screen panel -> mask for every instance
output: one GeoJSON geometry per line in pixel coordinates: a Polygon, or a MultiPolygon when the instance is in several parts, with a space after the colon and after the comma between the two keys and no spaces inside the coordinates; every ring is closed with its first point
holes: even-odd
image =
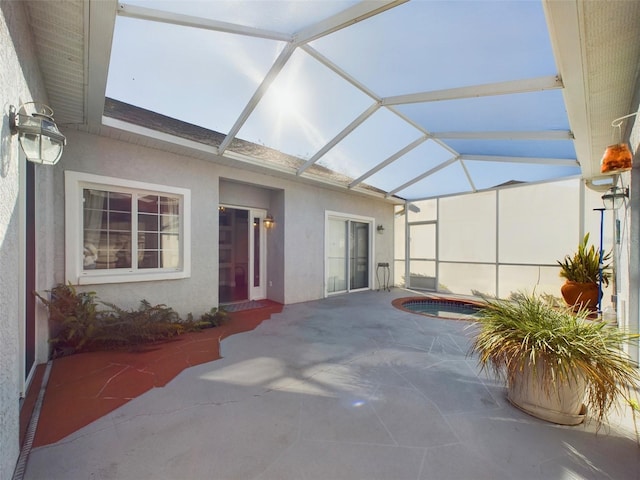
{"type": "Polygon", "coordinates": [[[520,292],[524,292],[540,294],[547,294],[560,298],[560,288],[564,281],[559,275],[560,269],[555,267],[533,266],[517,266],[501,265],[498,269],[499,275],[498,283],[499,281],[498,296],[501,298],[508,298],[514,294],[520,292]]]}
{"type": "Polygon", "coordinates": [[[440,200],[439,243],[439,257],[443,261],[496,262],[496,191],[476,194],[444,198],[440,200]]]}
{"type": "Polygon", "coordinates": [[[495,265],[452,263],[443,262],[439,264],[439,291],[446,292],[451,292],[466,295],[482,295],[495,296],[496,269],[495,265]]]}
{"type": "Polygon", "coordinates": [[[556,260],[561,259],[568,253],[575,250],[579,236],[580,210],[580,186],[578,178],[572,180],[534,185],[502,190],[498,193],[499,213],[499,263],[508,263],[555,264],[556,260]]]}

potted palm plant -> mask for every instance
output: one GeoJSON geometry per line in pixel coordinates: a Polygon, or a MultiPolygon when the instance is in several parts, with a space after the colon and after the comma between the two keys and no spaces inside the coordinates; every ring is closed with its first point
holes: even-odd
{"type": "Polygon", "coordinates": [[[605,287],[608,286],[611,273],[611,266],[608,262],[610,258],[610,253],[602,256],[602,263],[600,258],[601,252],[592,245],[588,246],[589,236],[588,232],[579,244],[578,249],[573,255],[568,255],[561,261],[557,261],[561,268],[559,275],[567,280],[561,288],[561,293],[566,303],[576,309],[585,308],[595,311],[601,294],[600,289],[601,285],[605,287]]]}
{"type": "Polygon", "coordinates": [[[610,407],[620,398],[629,399],[629,393],[639,379],[637,371],[621,348],[624,343],[639,336],[627,334],[603,322],[595,322],[588,319],[589,311],[585,309],[574,310],[553,299],[532,294],[517,294],[513,300],[488,300],[479,317],[479,331],[472,344],[471,353],[477,353],[482,370],[489,367],[496,375],[505,378],[510,402],[527,413],[551,422],[567,425],[576,425],[582,422],[588,410],[595,419],[602,421],[610,407]]]}

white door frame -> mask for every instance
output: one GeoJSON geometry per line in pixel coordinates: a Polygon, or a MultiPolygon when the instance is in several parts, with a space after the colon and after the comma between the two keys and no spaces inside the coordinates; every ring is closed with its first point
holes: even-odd
{"type": "Polygon", "coordinates": [[[267,271],[266,252],[267,245],[266,242],[266,229],[264,222],[268,211],[264,209],[249,209],[250,221],[251,228],[249,230],[249,282],[249,300],[263,299],[266,298],[267,271]],[[256,226],[258,228],[260,245],[259,246],[259,255],[260,285],[254,287],[255,271],[255,236],[254,234],[256,226]],[[255,225],[254,222],[257,218],[259,224],[255,225]]]}

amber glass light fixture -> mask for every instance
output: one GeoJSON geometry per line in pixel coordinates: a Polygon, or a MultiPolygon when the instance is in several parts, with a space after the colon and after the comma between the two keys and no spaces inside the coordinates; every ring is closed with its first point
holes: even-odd
{"type": "MultiPolygon", "coordinates": [[[[632,167],[632,153],[627,143],[625,142],[621,142],[607,147],[601,161],[601,174],[615,174],[630,170],[632,167]]],[[[620,139],[621,136],[621,126],[625,119],[638,115],[637,112],[635,112],[616,119],[612,121],[611,126],[618,129],[620,139]]]]}
{"type": "Polygon", "coordinates": [[[626,143],[619,143],[607,147],[601,161],[601,173],[604,174],[618,173],[630,170],[632,167],[632,154],[630,149],[626,143]]]}

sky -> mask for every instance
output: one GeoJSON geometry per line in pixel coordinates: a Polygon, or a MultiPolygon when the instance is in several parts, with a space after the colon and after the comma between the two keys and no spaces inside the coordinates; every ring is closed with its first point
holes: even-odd
{"type": "MultiPolygon", "coordinates": [[[[569,125],[560,89],[423,102],[393,102],[399,96],[553,76],[557,74],[541,1],[411,1],[297,47],[239,130],[237,137],[321,164],[355,179],[371,172],[364,182],[406,198],[422,198],[491,187],[510,180],[536,181],[579,174],[579,167],[486,161],[489,156],[576,159],[572,140],[506,140],[499,138],[429,139],[430,133],[569,131],[569,125]],[[380,163],[398,157],[385,168],[372,172],[380,163]],[[460,161],[455,159],[460,155],[484,157],[460,161]],[[412,179],[423,176],[423,180],[407,186],[412,179]],[[357,118],[365,119],[351,130],[357,118]]],[[[226,134],[230,131],[287,45],[281,34],[293,37],[296,33],[354,6],[357,2],[323,1],[136,1],[127,4],[205,18],[275,32],[270,39],[118,16],[116,23],[106,96],[226,134]]]]}

